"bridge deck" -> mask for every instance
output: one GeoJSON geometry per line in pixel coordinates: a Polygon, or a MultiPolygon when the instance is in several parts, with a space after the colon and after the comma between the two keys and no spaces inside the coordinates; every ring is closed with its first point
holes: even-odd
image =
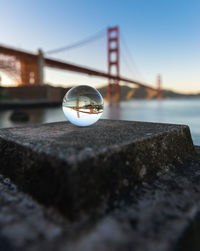
{"type": "MultiPolygon", "coordinates": [[[[145,84],[138,81],[123,77],[122,76],[118,77],[115,76],[104,72],[89,68],[80,66],[73,64],[45,57],[44,60],[46,66],[48,67],[71,71],[85,74],[104,78],[113,79],[117,79],[118,81],[122,81],[131,84],[137,85],[137,86],[153,90],[158,90],[146,84],[145,84]]],[[[11,56],[15,56],[18,58],[27,58],[29,59],[37,62],[38,55],[28,52],[12,48],[1,46],[0,47],[0,54],[8,55],[11,56]]]]}

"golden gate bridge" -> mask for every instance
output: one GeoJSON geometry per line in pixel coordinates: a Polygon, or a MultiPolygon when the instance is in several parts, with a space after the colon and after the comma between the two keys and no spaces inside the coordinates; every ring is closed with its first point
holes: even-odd
{"type": "Polygon", "coordinates": [[[82,46],[95,40],[102,36],[102,32],[96,34],[86,39],[70,45],[62,47],[43,53],[43,51],[39,49],[37,54],[32,53],[21,50],[0,45],[0,71],[7,73],[11,77],[16,80],[19,86],[39,85],[43,85],[44,83],[43,77],[44,67],[48,67],[70,71],[108,79],[107,94],[107,99],[111,101],[120,99],[120,81],[140,87],[152,90],[157,92],[157,98],[162,98],[161,80],[158,76],[157,85],[157,89],[151,86],[142,82],[134,80],[135,79],[125,77],[120,75],[120,45],[119,29],[116,25],[116,27],[107,28],[107,54],[108,70],[109,71],[105,72],[90,68],[81,66],[63,61],[53,59],[47,56],[57,53],[76,48],[82,46]]]}

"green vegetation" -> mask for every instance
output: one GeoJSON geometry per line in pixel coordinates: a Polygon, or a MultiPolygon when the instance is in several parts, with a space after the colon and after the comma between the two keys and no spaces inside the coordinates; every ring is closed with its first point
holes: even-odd
{"type": "Polygon", "coordinates": [[[7,93],[5,88],[0,87],[0,101],[9,100],[11,100],[11,98],[7,93]]]}

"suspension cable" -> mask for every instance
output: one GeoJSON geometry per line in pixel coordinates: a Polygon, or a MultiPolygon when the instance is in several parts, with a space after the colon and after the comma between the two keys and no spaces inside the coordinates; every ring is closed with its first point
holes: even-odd
{"type": "MultiPolygon", "coordinates": [[[[126,53],[126,56],[127,57],[124,57],[124,59],[126,60],[123,60],[127,62],[125,62],[128,66],[128,62],[125,58],[128,57],[127,58],[131,64],[131,67],[129,64],[129,67],[127,68],[132,69],[130,68],[134,69],[135,73],[140,77],[141,77],[144,82],[145,79],[139,70],[135,62],[135,60],[134,60],[131,52],[125,41],[123,36],[122,35],[121,33],[121,41],[126,53]]],[[[133,73],[133,70],[130,71],[133,73]]]]}
{"type": "Polygon", "coordinates": [[[82,40],[76,42],[72,44],[66,46],[60,47],[59,48],[47,51],[46,54],[53,54],[58,53],[69,50],[79,47],[80,47],[88,43],[90,43],[102,37],[106,34],[106,32],[105,28],[101,30],[93,35],[86,38],[82,40]]]}

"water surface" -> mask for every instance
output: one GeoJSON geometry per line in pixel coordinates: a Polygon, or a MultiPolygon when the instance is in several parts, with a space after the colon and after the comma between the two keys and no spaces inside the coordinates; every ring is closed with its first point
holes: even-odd
{"type": "MultiPolygon", "coordinates": [[[[189,125],[191,130],[192,136],[195,144],[200,146],[200,99],[170,99],[168,100],[133,100],[121,102],[120,104],[114,104],[110,107],[106,102],[104,112],[101,118],[118,119],[124,120],[143,121],[156,122],[169,123],[182,124],[189,125]]],[[[30,124],[35,124],[53,122],[66,120],[61,107],[59,108],[30,109],[22,109],[26,112],[29,113],[30,117],[29,121],[25,123],[16,123],[11,121],[10,117],[13,111],[9,110],[3,111],[0,112],[0,127],[9,127],[25,125],[30,124]]]]}

